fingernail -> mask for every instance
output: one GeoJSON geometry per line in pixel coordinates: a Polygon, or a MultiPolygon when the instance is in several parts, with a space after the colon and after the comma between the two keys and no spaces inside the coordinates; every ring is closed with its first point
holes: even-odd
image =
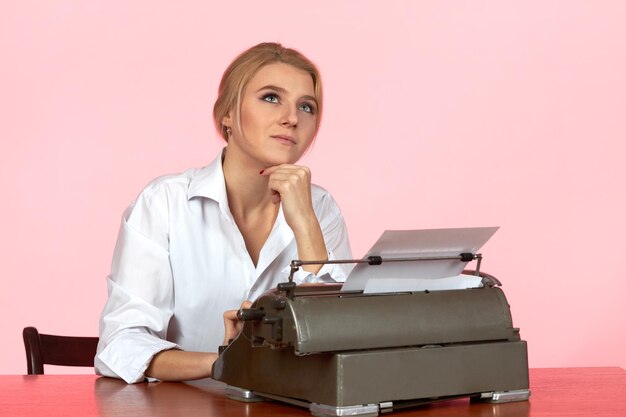
{"type": "Polygon", "coordinates": [[[263,175],[264,171],[264,169],[260,171],[259,174],[262,175],[263,175]]]}

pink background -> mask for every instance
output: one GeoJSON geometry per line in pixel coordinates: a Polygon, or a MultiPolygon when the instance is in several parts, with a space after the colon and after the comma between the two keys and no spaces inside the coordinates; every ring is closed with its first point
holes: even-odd
{"type": "Polygon", "coordinates": [[[212,4],[207,1],[4,1],[0,5],[0,72],[1,204],[0,373],[17,374],[26,372],[20,330],[30,324],[47,333],[97,335],[99,314],[106,297],[105,281],[122,211],[148,181],[159,175],[207,164],[221,148],[210,117],[221,72],[238,52],[261,41],[276,40],[304,51],[322,67],[327,95],[325,118],[315,147],[303,162],[312,168],[315,182],[329,188],[341,205],[350,231],[355,256],[361,256],[385,229],[485,226],[500,225],[501,229],[483,249],[485,270],[500,278],[512,308],[514,322],[528,342],[531,367],[626,365],[626,278],[622,272],[626,231],[625,163],[626,119],[626,7],[623,1],[512,2],[490,1],[397,1],[375,2],[321,0],[310,4],[287,1],[212,4]]]}

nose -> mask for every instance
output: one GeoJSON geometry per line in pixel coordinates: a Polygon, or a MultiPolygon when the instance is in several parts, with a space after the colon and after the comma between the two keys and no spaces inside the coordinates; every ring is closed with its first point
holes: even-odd
{"type": "Polygon", "coordinates": [[[288,127],[296,127],[298,123],[298,116],[297,109],[295,105],[288,105],[284,107],[283,115],[282,113],[281,118],[281,125],[288,127]]]}

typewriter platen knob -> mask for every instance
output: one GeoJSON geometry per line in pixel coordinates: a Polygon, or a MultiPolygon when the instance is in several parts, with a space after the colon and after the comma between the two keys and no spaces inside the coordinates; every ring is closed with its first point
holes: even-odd
{"type": "Polygon", "coordinates": [[[237,313],[237,318],[242,321],[257,321],[261,320],[265,317],[265,313],[263,310],[255,308],[251,308],[249,309],[240,309],[237,313]]]}

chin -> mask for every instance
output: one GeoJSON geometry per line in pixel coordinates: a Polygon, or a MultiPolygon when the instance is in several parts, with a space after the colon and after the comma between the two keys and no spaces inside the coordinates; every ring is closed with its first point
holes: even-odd
{"type": "Polygon", "coordinates": [[[267,163],[271,165],[269,166],[274,166],[284,164],[295,164],[300,159],[301,155],[272,155],[267,157],[266,159],[267,163]]]}

